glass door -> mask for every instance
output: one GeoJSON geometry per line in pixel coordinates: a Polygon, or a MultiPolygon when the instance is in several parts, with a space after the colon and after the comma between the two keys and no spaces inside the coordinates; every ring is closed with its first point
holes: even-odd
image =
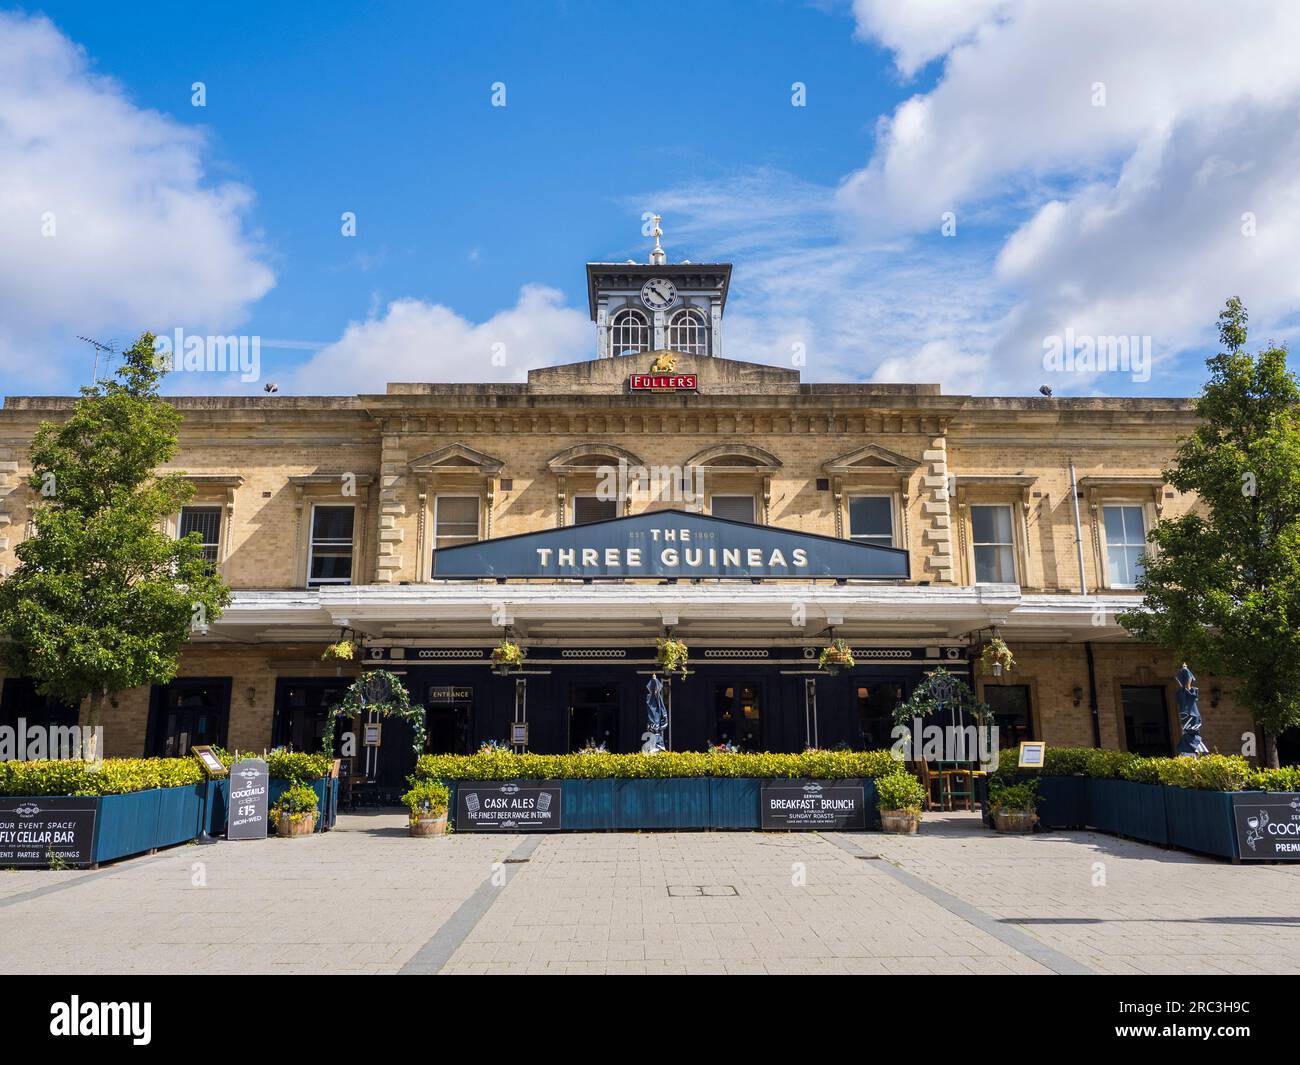
{"type": "Polygon", "coordinates": [[[150,745],[153,755],[164,757],[186,757],[196,745],[225,746],[229,708],[230,683],[224,680],[178,680],[154,689],[153,737],[150,745]]]}
{"type": "Polygon", "coordinates": [[[761,686],[755,683],[733,683],[719,682],[714,685],[715,726],[712,741],[714,745],[730,744],[742,751],[764,751],[763,741],[761,709],[761,686]]]}
{"type": "Polygon", "coordinates": [[[618,687],[614,685],[572,683],[570,687],[569,714],[569,752],[576,752],[588,747],[601,747],[612,753],[618,752],[618,724],[621,706],[618,687]]]}
{"type": "Polygon", "coordinates": [[[427,692],[426,741],[425,750],[432,754],[468,754],[471,729],[471,715],[473,703],[473,688],[466,686],[430,685],[427,692]]]}

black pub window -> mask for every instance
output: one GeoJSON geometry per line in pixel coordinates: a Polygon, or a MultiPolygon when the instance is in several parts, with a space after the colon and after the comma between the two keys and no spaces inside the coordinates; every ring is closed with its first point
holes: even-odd
{"type": "Polygon", "coordinates": [[[1133,686],[1123,685],[1121,691],[1127,751],[1146,757],[1155,756],[1169,756],[1172,752],[1172,741],[1164,688],[1160,686],[1133,686]]]}
{"type": "Polygon", "coordinates": [[[1035,739],[1028,685],[986,685],[983,690],[983,701],[992,708],[994,723],[998,729],[998,744],[1000,749],[1016,748],[1021,742],[1035,739]]]}
{"type": "Polygon", "coordinates": [[[150,721],[146,746],[148,755],[164,757],[185,757],[197,745],[227,746],[227,739],[231,683],[229,678],[186,678],[153,688],[150,721]]]}
{"type": "Polygon", "coordinates": [[[892,731],[895,726],[894,711],[903,696],[902,686],[895,682],[856,686],[856,695],[861,733],[860,748],[866,750],[888,750],[894,742],[892,731]]]}
{"type": "MultiPolygon", "coordinates": [[[[323,738],[328,710],[342,700],[347,690],[347,683],[334,679],[304,678],[300,679],[280,679],[277,683],[276,708],[273,733],[275,745],[315,754],[323,749],[323,738]]],[[[335,754],[342,750],[342,736],[354,727],[350,718],[337,720],[335,727],[335,754]]]]}
{"type": "Polygon", "coordinates": [[[48,728],[52,726],[65,727],[79,724],[78,706],[66,704],[54,698],[38,694],[35,681],[28,678],[6,678],[0,691],[0,724],[17,730],[19,720],[23,721],[26,727],[48,728]]]}

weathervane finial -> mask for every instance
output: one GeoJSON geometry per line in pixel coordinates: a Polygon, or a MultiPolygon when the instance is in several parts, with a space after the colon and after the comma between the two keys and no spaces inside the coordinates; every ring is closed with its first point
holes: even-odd
{"type": "Polygon", "coordinates": [[[663,232],[660,225],[662,217],[656,214],[652,216],[653,224],[652,234],[655,239],[655,246],[651,253],[650,262],[653,265],[664,265],[666,257],[660,242],[663,232]]]}

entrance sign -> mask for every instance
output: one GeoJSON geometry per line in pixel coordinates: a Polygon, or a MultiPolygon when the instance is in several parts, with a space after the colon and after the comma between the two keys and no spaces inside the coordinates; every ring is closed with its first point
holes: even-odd
{"type": "Polygon", "coordinates": [[[0,798],[0,867],[48,867],[54,858],[69,866],[88,866],[94,864],[93,848],[99,801],[95,796],[71,797],[0,798]]]}
{"type": "Polygon", "coordinates": [[[841,830],[866,829],[866,815],[863,782],[859,777],[837,780],[778,780],[764,783],[761,788],[761,826],[763,830],[841,830]]]}
{"type": "Polygon", "coordinates": [[[457,831],[517,832],[536,831],[559,831],[561,827],[562,781],[497,781],[460,783],[457,790],[457,813],[455,825],[457,831]]]}
{"type": "Polygon", "coordinates": [[[486,540],[439,549],[433,553],[433,576],[437,578],[547,578],[622,579],[644,577],[699,578],[703,577],[792,579],[829,578],[904,579],[910,576],[907,550],[729,520],[680,510],[662,510],[562,528],[486,540]]]}
{"type": "Polygon", "coordinates": [[[428,703],[433,704],[446,704],[470,700],[474,697],[472,687],[442,686],[431,686],[428,690],[428,703]]]}
{"type": "Polygon", "coordinates": [[[1233,794],[1233,814],[1237,840],[1238,856],[1243,860],[1267,860],[1300,861],[1300,793],[1282,793],[1240,792],[1233,794]]]}
{"type": "Polygon", "coordinates": [[[1042,741],[1025,741],[1020,743],[1018,768],[1043,768],[1045,761],[1045,753],[1046,743],[1042,741]]]}
{"type": "Polygon", "coordinates": [[[228,840],[266,839],[268,831],[269,772],[267,763],[262,758],[236,762],[230,769],[230,806],[226,836],[228,840]]]}

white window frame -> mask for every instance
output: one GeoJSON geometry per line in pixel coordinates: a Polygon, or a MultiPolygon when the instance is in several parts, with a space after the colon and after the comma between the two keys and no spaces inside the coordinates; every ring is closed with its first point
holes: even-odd
{"type": "Polygon", "coordinates": [[[991,583],[1021,583],[1019,551],[1016,526],[1017,516],[1014,504],[994,501],[987,502],[972,502],[968,504],[971,552],[971,573],[972,583],[976,585],[991,583]],[[1002,508],[1009,514],[1010,520],[1011,538],[1009,542],[978,542],[975,537],[974,512],[975,508],[1002,508]],[[1006,547],[1010,550],[1012,565],[1012,578],[1010,582],[996,582],[980,581],[978,573],[978,560],[977,551],[980,546],[1006,547]]]}
{"type": "MultiPolygon", "coordinates": [[[[1102,550],[1102,564],[1105,583],[1105,587],[1116,590],[1134,590],[1137,583],[1111,583],[1109,560],[1110,544],[1105,521],[1105,512],[1107,508],[1116,507],[1136,509],[1141,513],[1143,529],[1143,539],[1140,546],[1145,554],[1151,554],[1152,546],[1146,542],[1145,538],[1152,528],[1147,504],[1142,501],[1129,498],[1111,498],[1098,501],[1099,515],[1099,539],[1102,550]]],[[[1126,543],[1118,546],[1136,546],[1126,543]]]]}
{"type": "Polygon", "coordinates": [[[609,353],[614,357],[626,354],[640,354],[652,350],[654,336],[652,323],[645,314],[635,308],[625,306],[614,313],[610,320],[609,331],[609,353]],[[639,330],[642,340],[635,346],[616,342],[616,338],[625,327],[621,322],[634,317],[639,323],[639,330]]]}
{"type": "Polygon", "coordinates": [[[862,543],[873,543],[879,546],[897,547],[899,538],[898,519],[899,508],[896,501],[896,493],[882,492],[853,492],[845,494],[845,520],[846,538],[853,542],[862,543]],[[890,510],[890,539],[888,544],[880,544],[877,536],[854,536],[852,532],[852,500],[863,498],[883,498],[888,502],[890,510]]]}
{"type": "MultiPolygon", "coordinates": [[[[740,491],[707,493],[707,504],[709,516],[714,516],[714,502],[715,498],[730,499],[749,499],[752,505],[754,517],[753,524],[759,524],[760,509],[757,497],[753,494],[740,491]]],[[[736,519],[723,519],[727,521],[736,519]]]]}
{"type": "MultiPolygon", "coordinates": [[[[305,586],[310,589],[325,586],[349,586],[355,583],[358,551],[356,542],[358,525],[356,504],[328,501],[313,501],[310,506],[309,521],[307,531],[308,540],[307,561],[305,580],[305,586]],[[329,578],[313,579],[311,575],[316,546],[315,527],[315,515],[318,507],[347,508],[353,510],[353,527],[349,547],[351,554],[351,576],[347,579],[329,578]]],[[[327,546],[337,546],[332,543],[327,546]]]]}
{"type": "Polygon", "coordinates": [[[667,348],[689,354],[708,357],[709,351],[710,328],[707,316],[697,308],[685,307],[675,311],[669,319],[667,348]],[[695,341],[688,342],[678,339],[688,332],[696,337],[695,341]],[[689,321],[692,325],[688,326],[682,324],[689,321]]]}
{"type": "Polygon", "coordinates": [[[438,507],[440,500],[444,498],[465,499],[474,499],[476,503],[477,524],[475,535],[477,540],[482,540],[483,536],[484,507],[482,494],[470,491],[448,491],[435,494],[433,503],[432,524],[432,533],[433,547],[435,551],[439,549],[438,516],[438,507]]]}
{"type": "MultiPolygon", "coordinates": [[[[600,502],[608,504],[612,503],[614,507],[613,517],[619,517],[619,500],[603,500],[596,491],[574,493],[569,498],[568,502],[569,512],[569,525],[574,527],[578,526],[576,519],[577,503],[579,499],[594,499],[600,502]]],[[[583,524],[592,524],[590,521],[583,524]]]]}
{"type": "Polygon", "coordinates": [[[215,558],[208,561],[215,566],[219,566],[224,562],[222,548],[226,517],[225,511],[226,507],[219,503],[211,502],[192,502],[183,506],[176,512],[174,529],[175,533],[173,538],[177,540],[182,538],[182,529],[184,511],[197,509],[218,510],[216,541],[210,544],[205,542],[204,547],[213,547],[215,551],[215,558]]]}

